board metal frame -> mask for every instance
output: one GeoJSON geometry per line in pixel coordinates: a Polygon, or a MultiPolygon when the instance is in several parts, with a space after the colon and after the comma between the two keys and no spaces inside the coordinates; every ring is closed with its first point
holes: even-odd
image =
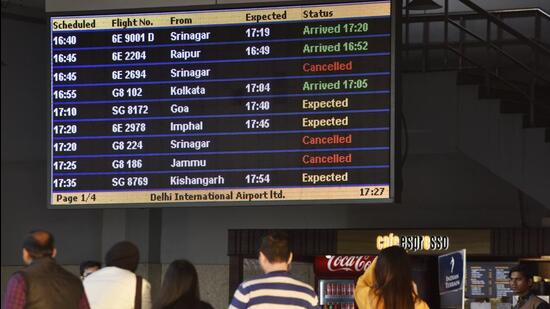
{"type": "MultiPolygon", "coordinates": [[[[336,207],[344,205],[377,204],[399,203],[401,199],[402,182],[401,171],[401,125],[397,121],[401,113],[401,81],[399,68],[401,48],[401,26],[402,0],[389,0],[391,9],[391,35],[390,68],[391,72],[390,85],[390,171],[389,198],[377,199],[309,200],[265,201],[211,202],[162,202],[106,204],[51,205],[52,191],[52,159],[53,155],[52,148],[52,111],[53,66],[52,49],[52,19],[60,17],[80,17],[137,14],[231,10],[236,9],[274,8],[298,6],[335,5],[350,3],[387,2],[383,0],[318,0],[314,1],[280,1],[256,3],[243,3],[216,5],[176,6],[148,8],[108,10],[47,12],[49,37],[48,52],[50,59],[48,82],[48,99],[47,156],[47,209],[130,209],[134,208],[143,209],[203,207],[219,207],[238,206],[242,207],[261,206],[308,206],[335,205],[336,207]]],[[[267,190],[273,187],[259,187],[267,190]]],[[[237,187],[233,189],[241,189],[237,187]]]]}

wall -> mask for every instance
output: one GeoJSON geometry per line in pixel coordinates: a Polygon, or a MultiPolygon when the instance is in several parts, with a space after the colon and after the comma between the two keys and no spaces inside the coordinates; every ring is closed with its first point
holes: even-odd
{"type": "MultiPolygon", "coordinates": [[[[98,10],[123,9],[141,8],[170,7],[186,5],[207,5],[241,3],[276,2],[271,0],[194,0],[182,2],[175,0],[169,0],[158,2],[143,0],[132,1],[124,0],[118,0],[112,1],[106,0],[90,1],[80,0],[76,1],[70,0],[46,0],[46,12],[52,12],[75,11],[98,10]]],[[[492,10],[539,7],[550,12],[550,4],[545,0],[523,0],[519,4],[517,0],[479,0],[474,2],[487,10],[492,10]]],[[[450,9],[453,11],[463,11],[467,9],[456,1],[448,1],[451,5],[450,9]]],[[[443,4],[443,0],[435,0],[436,3],[443,4]]],[[[401,0],[404,4],[407,0],[401,0]]]]}
{"type": "Polygon", "coordinates": [[[101,234],[101,213],[96,211],[50,211],[45,208],[47,187],[46,174],[47,112],[48,108],[47,91],[47,30],[45,25],[21,22],[2,18],[2,61],[7,64],[2,66],[1,94],[2,98],[1,113],[1,155],[2,159],[1,190],[1,211],[2,223],[1,227],[2,257],[2,265],[13,265],[19,263],[21,239],[30,229],[44,227],[52,230],[54,234],[59,236],[57,242],[60,249],[60,258],[66,261],[78,261],[83,258],[99,258],[100,240],[97,236],[101,234]]]}

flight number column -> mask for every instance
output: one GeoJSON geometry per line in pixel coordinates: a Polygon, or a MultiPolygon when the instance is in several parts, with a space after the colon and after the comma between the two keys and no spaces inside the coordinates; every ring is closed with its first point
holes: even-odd
{"type": "MultiPolygon", "coordinates": [[[[112,134],[121,136],[122,138],[113,140],[111,146],[113,153],[130,154],[142,153],[147,146],[148,140],[133,135],[143,136],[151,133],[147,122],[131,118],[143,118],[154,115],[151,111],[151,106],[147,103],[136,103],[135,101],[143,98],[146,94],[147,88],[139,85],[124,86],[125,83],[141,82],[150,79],[149,66],[131,66],[132,62],[142,64],[151,61],[151,49],[138,46],[142,45],[156,45],[158,36],[155,32],[145,29],[138,29],[142,31],[130,32],[115,32],[111,34],[111,42],[114,47],[121,46],[120,50],[115,48],[111,53],[112,64],[120,64],[120,66],[113,66],[111,70],[111,79],[113,83],[121,83],[112,88],[111,95],[113,102],[110,111],[111,116],[116,120],[105,124],[110,125],[112,134]],[[129,50],[125,49],[127,45],[136,46],[129,50]],[[120,105],[116,100],[120,100],[120,105]]],[[[114,172],[110,182],[111,189],[123,189],[146,188],[150,186],[151,181],[147,175],[134,175],[127,173],[118,175],[114,172]]],[[[143,158],[131,156],[114,157],[110,163],[110,167],[113,172],[122,171],[130,172],[142,170],[146,165],[143,158]]]]}

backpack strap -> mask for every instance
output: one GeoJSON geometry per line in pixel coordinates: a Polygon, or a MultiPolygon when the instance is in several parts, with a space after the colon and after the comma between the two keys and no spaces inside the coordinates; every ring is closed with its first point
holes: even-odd
{"type": "Polygon", "coordinates": [[[143,279],[141,276],[137,275],[136,276],[136,289],[134,305],[134,309],[141,309],[142,301],[142,283],[143,279]]]}

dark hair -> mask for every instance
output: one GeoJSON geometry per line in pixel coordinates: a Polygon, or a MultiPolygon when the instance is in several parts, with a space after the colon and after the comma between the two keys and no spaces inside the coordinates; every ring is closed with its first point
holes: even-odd
{"type": "Polygon", "coordinates": [[[518,264],[518,265],[511,267],[508,276],[510,279],[513,272],[518,272],[522,274],[526,279],[531,280],[533,279],[533,274],[531,270],[527,265],[523,264],[518,264]]]}
{"type": "Polygon", "coordinates": [[[49,232],[45,230],[34,230],[29,233],[24,240],[23,244],[23,248],[27,250],[29,254],[32,259],[37,259],[47,257],[52,257],[55,248],[54,245],[54,239],[53,235],[49,232]]]}
{"type": "Polygon", "coordinates": [[[275,232],[270,232],[265,236],[262,239],[259,251],[267,258],[270,263],[283,262],[287,262],[290,257],[291,251],[289,238],[287,233],[278,231],[273,231],[275,232]]]}
{"type": "Polygon", "coordinates": [[[136,245],[131,242],[127,241],[121,241],[112,246],[107,253],[105,257],[105,262],[106,266],[113,266],[128,270],[132,272],[136,271],[139,261],[139,250],[136,245]]]}
{"type": "Polygon", "coordinates": [[[174,260],[169,266],[165,274],[158,296],[155,300],[153,305],[153,309],[184,308],[194,309],[200,307],[200,296],[197,272],[193,264],[186,260],[174,260]]]}
{"type": "Polygon", "coordinates": [[[85,261],[80,264],[80,275],[82,276],[87,268],[101,268],[101,263],[97,261],[85,261]]]}
{"type": "Polygon", "coordinates": [[[378,297],[378,302],[383,301],[384,309],[412,309],[417,299],[417,295],[414,291],[411,270],[411,265],[407,254],[405,250],[398,246],[391,246],[382,250],[378,256],[374,271],[375,276],[375,287],[374,292],[378,297]]]}

